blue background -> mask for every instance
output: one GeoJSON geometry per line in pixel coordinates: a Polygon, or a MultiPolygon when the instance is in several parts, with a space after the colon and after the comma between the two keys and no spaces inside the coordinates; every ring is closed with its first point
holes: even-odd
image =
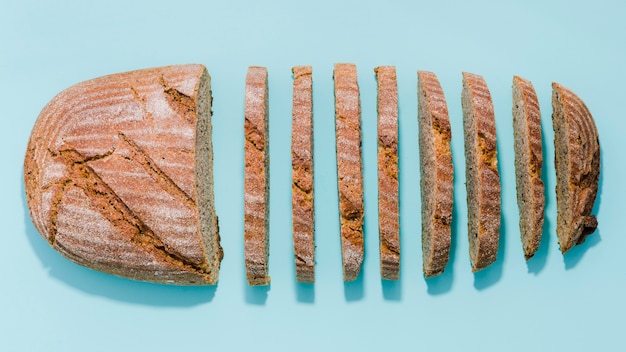
{"type": "Polygon", "coordinates": [[[379,349],[510,350],[624,350],[626,267],[623,202],[626,198],[624,151],[626,147],[624,111],[626,72],[626,6],[620,1],[426,1],[282,1],[264,3],[252,1],[76,1],[70,2],[0,1],[0,106],[2,166],[0,204],[2,251],[0,258],[0,351],[98,351],[198,349],[209,350],[374,350],[379,349]],[[213,79],[216,200],[225,254],[218,287],[170,287],[121,279],[75,265],[50,248],[31,225],[24,199],[22,164],[29,133],[41,109],[56,93],[78,82],[105,74],[177,63],[205,63],[213,79]],[[586,242],[562,257],[555,236],[556,210],[553,136],[550,101],[552,80],[568,86],[584,100],[595,117],[602,147],[602,170],[596,208],[600,228],[586,242]],[[445,275],[425,281],[421,273],[420,213],[417,126],[416,72],[419,68],[437,73],[447,97],[453,133],[452,146],[455,168],[455,203],[452,253],[445,275]],[[467,240],[467,215],[460,99],[462,70],[483,75],[491,90],[495,106],[502,189],[502,238],[497,263],[479,273],[471,274],[467,240]],[[243,263],[243,107],[245,74],[249,64],[269,67],[271,130],[271,288],[248,288],[243,263]],[[361,90],[365,191],[365,261],[359,281],[347,285],[342,282],[336,186],[332,68],[335,62],[357,63],[361,90]],[[312,64],[314,72],[316,230],[317,246],[316,285],[296,285],[291,245],[290,186],[291,66],[312,64]],[[525,263],[519,236],[514,173],[510,86],[514,74],[530,79],[536,87],[542,109],[547,197],[545,237],[535,258],[525,263]],[[397,65],[399,91],[402,273],[399,282],[381,282],[378,267],[376,140],[376,86],[373,68],[380,65],[397,65]]]}

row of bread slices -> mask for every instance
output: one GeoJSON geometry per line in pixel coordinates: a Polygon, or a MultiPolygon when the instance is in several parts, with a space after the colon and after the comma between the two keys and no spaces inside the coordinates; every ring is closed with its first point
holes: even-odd
{"type": "MultiPolygon", "coordinates": [[[[552,103],[557,183],[557,235],[562,253],[583,241],[598,226],[595,217],[590,215],[597,193],[600,162],[598,135],[593,119],[584,103],[571,91],[558,83],[553,83],[552,103]]],[[[472,271],[479,271],[496,261],[500,232],[500,183],[496,147],[496,129],[491,95],[483,78],[477,74],[463,73],[462,104],[465,148],[469,246],[472,271]]],[[[423,270],[426,278],[443,273],[449,258],[453,201],[453,165],[450,144],[452,136],[445,97],[436,74],[418,70],[418,111],[421,185],[423,270]]],[[[269,227],[269,171],[267,70],[262,67],[250,67],[246,78],[245,115],[244,247],[248,283],[252,285],[268,285],[269,227]]],[[[345,282],[356,279],[360,271],[364,254],[363,227],[363,186],[361,148],[360,103],[356,66],[352,64],[336,64],[334,69],[336,148],[343,270],[345,282]]],[[[312,68],[308,66],[293,67],[292,176],[292,219],[296,274],[298,282],[314,282],[315,249],[314,232],[312,68]]],[[[539,246],[543,228],[545,199],[543,182],[541,178],[543,164],[540,109],[537,96],[531,82],[516,76],[513,80],[513,121],[517,196],[519,209],[521,238],[526,259],[531,259],[539,246]]],[[[383,66],[375,69],[378,91],[378,199],[381,278],[389,280],[398,280],[400,265],[398,186],[398,96],[395,66],[383,66]]]]}

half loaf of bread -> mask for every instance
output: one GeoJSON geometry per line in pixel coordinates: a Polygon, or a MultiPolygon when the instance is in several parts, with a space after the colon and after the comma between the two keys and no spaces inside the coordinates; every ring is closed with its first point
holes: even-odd
{"type": "Polygon", "coordinates": [[[541,176],[543,162],[541,120],[539,104],[535,90],[531,82],[515,75],[512,86],[513,100],[512,112],[514,135],[515,168],[516,178],[517,200],[520,214],[519,224],[523,249],[526,260],[530,259],[538,249],[541,239],[543,229],[545,200],[544,185],[541,176]]]}
{"type": "Polygon", "coordinates": [[[450,145],[451,139],[451,129],[445,97],[439,81],[433,72],[418,71],[418,113],[420,160],[420,179],[422,210],[422,236],[423,270],[425,277],[431,277],[443,273],[448,261],[451,242],[451,229],[453,202],[454,172],[450,145]]]}
{"type": "Polygon", "coordinates": [[[463,73],[462,107],[463,111],[464,135],[466,166],[466,180],[468,211],[468,232],[472,270],[475,272],[487,267],[496,260],[499,242],[500,216],[500,180],[497,163],[496,136],[495,116],[490,92],[483,78],[479,75],[468,73],[463,73]]]}
{"type": "Polygon", "coordinates": [[[586,105],[577,95],[567,88],[557,83],[552,83],[553,126],[555,134],[555,161],[557,180],[556,188],[557,200],[557,234],[561,252],[565,253],[575,245],[583,243],[586,237],[595,231],[598,223],[596,217],[591,215],[598,189],[600,169],[600,149],[598,133],[594,120],[586,105]]]}
{"type": "Polygon", "coordinates": [[[51,246],[76,263],[101,271],[132,279],[170,284],[191,285],[216,284],[223,252],[219,242],[218,224],[214,206],[210,76],[203,65],[181,65],[134,71],[101,77],[80,83],[60,93],[42,111],[33,129],[27,148],[24,165],[25,186],[29,211],[35,227],[51,246]]]}

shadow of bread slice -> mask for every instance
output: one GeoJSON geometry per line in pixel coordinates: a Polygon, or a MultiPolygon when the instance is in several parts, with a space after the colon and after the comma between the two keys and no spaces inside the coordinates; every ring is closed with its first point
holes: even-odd
{"type": "Polygon", "coordinates": [[[451,139],[451,129],[445,97],[439,81],[433,72],[418,71],[418,115],[420,158],[420,182],[422,205],[422,237],[423,271],[426,278],[442,274],[448,262],[451,241],[451,227],[453,204],[453,190],[454,172],[450,145],[451,139]]]}
{"type": "Polygon", "coordinates": [[[248,69],[245,88],[244,129],[245,138],[244,149],[245,168],[244,173],[244,254],[248,284],[254,286],[270,284],[270,277],[268,273],[269,245],[269,140],[268,77],[266,68],[253,66],[248,69]]]}
{"type": "Polygon", "coordinates": [[[218,225],[214,206],[210,76],[203,65],[181,65],[135,71],[105,76],[80,83],[61,92],[44,108],[34,126],[27,148],[24,165],[24,181],[30,215],[36,228],[51,246],[76,263],[101,271],[128,278],[159,283],[187,285],[216,284],[223,252],[219,242],[218,225]]]}
{"type": "Polygon", "coordinates": [[[314,231],[314,204],[313,129],[312,82],[312,66],[297,66],[292,68],[293,78],[292,125],[292,225],[296,275],[297,282],[314,283],[315,250],[314,231]]]}
{"type": "Polygon", "coordinates": [[[478,271],[492,264],[496,259],[499,241],[500,217],[500,180],[497,162],[495,116],[491,96],[485,81],[481,76],[469,73],[463,73],[462,107],[463,111],[464,137],[466,165],[466,180],[468,211],[468,231],[470,256],[473,272],[478,271]]]}
{"type": "Polygon", "coordinates": [[[583,243],[586,237],[595,231],[597,224],[597,219],[591,213],[598,190],[598,185],[600,170],[600,148],[597,129],[593,118],[586,105],[577,95],[567,88],[557,83],[552,83],[553,126],[555,134],[555,161],[557,180],[556,188],[557,198],[557,234],[561,252],[565,253],[575,245],[583,243]]]}
{"type": "Polygon", "coordinates": [[[344,282],[354,281],[360,272],[364,256],[363,229],[364,206],[363,199],[363,184],[361,155],[361,129],[360,120],[361,116],[359,90],[357,79],[357,70],[355,64],[335,64],[333,73],[334,81],[335,107],[336,149],[339,202],[340,220],[340,227],[344,282]]]}
{"type": "Polygon", "coordinates": [[[542,138],[540,109],[537,96],[531,82],[515,75],[512,86],[513,102],[512,108],[514,139],[515,164],[517,199],[520,215],[519,224],[523,249],[526,260],[530,259],[538,249],[541,239],[543,229],[545,200],[544,185],[541,177],[543,160],[542,147],[542,138]]]}
{"type": "Polygon", "coordinates": [[[381,278],[387,280],[395,280],[399,279],[400,265],[399,207],[398,196],[398,98],[396,71],[395,66],[382,66],[374,69],[377,80],[378,150],[378,203],[379,225],[379,244],[381,278]]]}

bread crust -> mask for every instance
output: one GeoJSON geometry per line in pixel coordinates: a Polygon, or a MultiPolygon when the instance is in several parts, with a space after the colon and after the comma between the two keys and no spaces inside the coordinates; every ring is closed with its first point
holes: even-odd
{"type": "Polygon", "coordinates": [[[543,229],[545,204],[544,185],[541,177],[543,160],[542,145],[541,119],[539,103],[535,90],[531,82],[515,75],[513,81],[513,101],[512,110],[514,134],[515,167],[516,177],[517,201],[520,213],[519,226],[525,259],[529,260],[536,252],[540,243],[543,229]]]}
{"type": "Polygon", "coordinates": [[[245,113],[244,131],[245,135],[244,152],[245,157],[244,186],[244,250],[245,262],[248,284],[254,286],[270,284],[270,277],[268,272],[269,244],[269,123],[267,71],[265,67],[250,66],[246,78],[245,101],[245,113]]]}
{"type": "Polygon", "coordinates": [[[341,242],[342,250],[344,282],[354,281],[360,272],[364,256],[363,235],[363,218],[364,214],[363,197],[363,187],[361,149],[360,102],[356,66],[352,64],[334,64],[334,86],[335,98],[337,163],[341,242]]]}
{"type": "Polygon", "coordinates": [[[470,256],[473,272],[479,271],[493,263],[496,259],[499,241],[500,217],[500,179],[497,166],[496,133],[495,118],[491,96],[485,81],[481,76],[464,72],[462,99],[466,165],[466,179],[468,210],[468,234],[470,246],[470,256]]]}
{"type": "Polygon", "coordinates": [[[561,252],[565,253],[575,245],[583,243],[586,237],[595,231],[597,227],[597,219],[591,213],[597,195],[600,170],[600,148],[598,132],[593,117],[584,102],[571,90],[558,83],[552,83],[553,126],[555,133],[555,161],[557,176],[557,233],[561,252]]]}
{"type": "Polygon", "coordinates": [[[423,270],[425,277],[431,277],[443,273],[448,261],[451,241],[451,228],[453,204],[454,170],[450,145],[452,135],[444,93],[435,74],[431,72],[418,71],[418,97],[419,105],[418,112],[420,155],[420,182],[422,205],[422,236],[423,270]]]}
{"type": "Polygon", "coordinates": [[[399,220],[398,185],[398,96],[395,66],[382,66],[374,69],[376,75],[378,91],[377,103],[378,121],[378,200],[380,251],[380,262],[381,278],[387,280],[398,280],[400,270],[400,243],[399,220]]]}
{"type": "Polygon", "coordinates": [[[315,282],[314,267],[315,262],[314,257],[315,248],[314,239],[314,217],[313,130],[312,89],[312,66],[296,66],[291,69],[294,77],[293,88],[292,117],[292,225],[297,282],[311,283],[315,282]]]}
{"type": "MultiPolygon", "coordinates": [[[[32,131],[25,157],[24,176],[28,207],[35,227],[51,246],[76,263],[101,271],[132,279],[170,284],[191,285],[215,284],[218,278],[219,265],[223,255],[217,231],[217,218],[213,209],[207,212],[210,234],[202,234],[199,224],[198,197],[199,191],[195,176],[200,99],[205,104],[203,113],[210,114],[210,80],[204,65],[180,65],[134,71],[101,77],[80,83],[58,94],[42,111],[32,131]]],[[[202,126],[210,138],[210,115],[202,126]]],[[[202,200],[213,208],[212,190],[210,199],[202,200]]]]}

